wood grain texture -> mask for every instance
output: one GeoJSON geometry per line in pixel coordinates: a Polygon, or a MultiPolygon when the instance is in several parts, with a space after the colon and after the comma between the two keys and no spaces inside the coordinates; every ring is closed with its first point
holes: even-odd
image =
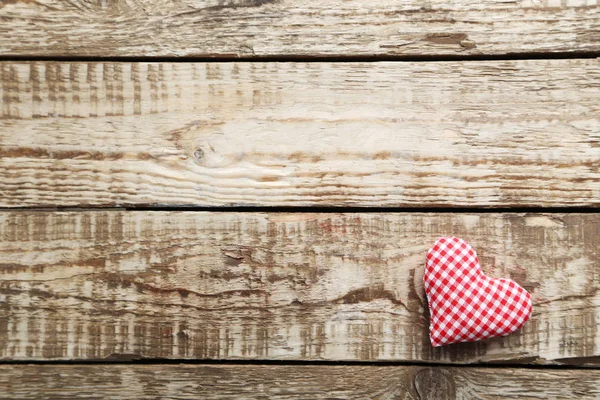
{"type": "Polygon", "coordinates": [[[540,399],[597,399],[600,395],[600,377],[596,370],[536,370],[513,368],[460,368],[389,366],[341,366],[297,365],[293,366],[233,365],[30,365],[7,366],[0,366],[0,391],[12,400],[30,400],[44,398],[50,394],[54,400],[89,399],[262,399],[403,399],[409,400],[540,399]]]}
{"type": "Polygon", "coordinates": [[[600,206],[600,60],[566,60],[418,63],[17,63],[0,63],[0,207],[169,205],[176,206],[417,206],[594,206],[600,206]]]}
{"type": "Polygon", "coordinates": [[[410,1],[382,0],[375,2],[355,0],[333,0],[326,3],[312,0],[132,0],[108,1],[11,0],[0,3],[0,53],[6,56],[99,56],[104,57],[127,56],[212,57],[301,56],[358,56],[502,55],[507,54],[600,51],[600,8],[597,0],[530,0],[510,1],[444,0],[410,1]]]}
{"type": "Polygon", "coordinates": [[[0,214],[0,358],[13,360],[159,358],[192,359],[377,360],[399,360],[468,363],[482,362],[596,364],[600,355],[600,264],[599,260],[600,214],[400,214],[382,213],[316,214],[100,211],[96,212],[6,212],[0,214]],[[428,312],[421,279],[426,251],[439,236],[451,234],[467,239],[478,252],[484,272],[491,276],[512,278],[532,293],[534,308],[532,318],[521,331],[510,336],[473,343],[431,348],[428,336],[428,312]]]}

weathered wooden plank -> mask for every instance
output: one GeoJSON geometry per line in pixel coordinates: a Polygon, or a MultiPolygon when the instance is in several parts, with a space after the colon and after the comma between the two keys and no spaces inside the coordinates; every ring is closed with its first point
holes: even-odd
{"type": "Polygon", "coordinates": [[[600,214],[400,214],[384,213],[314,214],[300,213],[288,214],[106,211],[102,212],[6,212],[0,214],[0,358],[20,360],[47,359],[101,359],[113,356],[188,359],[383,360],[435,361],[464,363],[500,361],[509,362],[596,364],[600,355],[600,264],[599,260],[600,214]],[[481,342],[432,348],[428,338],[428,312],[421,279],[426,251],[439,236],[450,234],[466,238],[478,251],[484,271],[491,276],[513,278],[532,293],[534,305],[532,320],[517,334],[481,342]]]}
{"type": "Polygon", "coordinates": [[[600,10],[597,0],[527,0],[516,2],[498,0],[490,1],[464,0],[448,2],[444,0],[412,1],[381,0],[376,2],[353,0],[333,0],[326,3],[308,0],[209,0],[194,2],[179,0],[152,1],[144,0],[99,2],[43,0],[38,1],[11,0],[0,3],[0,53],[9,56],[168,56],[235,57],[278,56],[345,56],[502,55],[507,54],[600,51],[600,10]]]}
{"type": "Polygon", "coordinates": [[[230,63],[155,64],[121,63],[0,63],[0,207],[51,206],[180,205],[213,206],[257,205],[270,206],[354,205],[359,206],[600,206],[600,60],[564,60],[422,63],[230,63]]]}
{"type": "Polygon", "coordinates": [[[56,400],[85,399],[121,399],[125,398],[196,399],[379,399],[446,400],[550,398],[555,399],[597,399],[600,395],[600,375],[595,370],[563,370],[504,368],[480,368],[388,366],[330,366],[308,365],[291,366],[239,365],[1,365],[0,370],[0,391],[9,398],[16,400],[30,400],[51,397],[56,400]]]}

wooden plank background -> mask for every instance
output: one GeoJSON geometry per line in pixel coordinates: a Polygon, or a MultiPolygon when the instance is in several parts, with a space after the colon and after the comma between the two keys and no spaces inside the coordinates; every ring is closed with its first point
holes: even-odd
{"type": "Polygon", "coordinates": [[[377,360],[471,363],[479,362],[597,364],[600,356],[599,257],[600,216],[596,214],[491,214],[306,213],[156,212],[111,211],[40,212],[5,212],[0,214],[0,292],[3,315],[0,319],[0,357],[5,360],[157,358],[194,359],[377,360]],[[432,348],[428,338],[428,313],[422,282],[425,253],[437,237],[451,234],[466,238],[479,253],[483,270],[492,277],[511,277],[533,294],[533,317],[522,330],[510,336],[481,342],[432,348]]]}
{"type": "Polygon", "coordinates": [[[95,206],[139,206],[156,205],[185,206],[307,206],[432,207],[600,206],[600,103],[600,64],[598,59],[416,63],[24,63],[0,63],[0,207],[95,206]]]}
{"type": "Polygon", "coordinates": [[[426,400],[516,399],[533,398],[570,399],[597,399],[600,394],[600,378],[596,370],[551,370],[508,368],[470,368],[351,366],[325,366],[303,365],[284,366],[234,365],[100,365],[94,366],[44,365],[0,366],[0,390],[12,399],[19,400],[38,399],[40,393],[51,393],[54,400],[89,399],[157,398],[164,399],[303,399],[393,399],[426,400]]]}
{"type": "Polygon", "coordinates": [[[574,53],[600,51],[600,11],[597,0],[530,0],[516,1],[442,0],[412,1],[380,0],[375,2],[356,0],[333,0],[326,2],[310,0],[206,0],[193,2],[185,0],[72,1],[42,0],[7,0],[0,4],[0,53],[6,56],[152,57],[156,56],[183,57],[191,56],[225,58],[253,57],[378,56],[441,56],[574,53]]]}
{"type": "Polygon", "coordinates": [[[600,6],[597,0],[406,0],[331,0],[136,0],[116,1],[0,0],[0,397],[15,399],[124,398],[396,398],[411,399],[600,398],[600,143],[600,49],[600,6]],[[428,338],[428,311],[422,283],[425,252],[442,235],[457,235],[469,241],[479,254],[483,270],[490,276],[512,278],[533,294],[533,316],[523,329],[503,338],[432,348],[428,338]]]}

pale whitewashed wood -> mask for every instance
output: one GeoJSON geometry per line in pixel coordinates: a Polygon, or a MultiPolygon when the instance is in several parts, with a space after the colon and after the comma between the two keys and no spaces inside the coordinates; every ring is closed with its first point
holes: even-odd
{"type": "Polygon", "coordinates": [[[404,399],[408,400],[539,399],[597,399],[600,395],[600,375],[594,370],[537,370],[513,368],[459,368],[392,366],[327,366],[311,365],[289,366],[241,365],[24,365],[8,366],[0,366],[0,391],[11,400],[27,400],[50,398],[57,400],[86,399],[242,399],[404,399]]]}
{"type": "Polygon", "coordinates": [[[378,213],[318,214],[175,212],[39,212],[5,212],[0,214],[0,358],[11,360],[160,358],[195,359],[378,360],[431,361],[466,363],[484,362],[597,364],[600,353],[600,264],[599,260],[600,214],[406,214],[378,213]],[[533,294],[533,320],[512,336],[433,349],[428,341],[428,314],[422,282],[425,253],[439,236],[451,234],[467,239],[478,252],[484,272],[493,277],[511,277],[533,294]]]}
{"type": "Polygon", "coordinates": [[[484,206],[488,207],[529,206],[596,206],[600,205],[600,64],[599,60],[568,60],[414,63],[23,63],[0,63],[0,206],[122,206],[126,205],[221,206],[251,205],[274,206],[484,206]]]}
{"type": "Polygon", "coordinates": [[[128,0],[112,1],[6,0],[0,3],[0,53],[6,56],[97,56],[104,57],[127,56],[163,56],[178,57],[193,56],[227,58],[267,56],[311,57],[316,56],[378,56],[493,55],[566,52],[570,53],[600,51],[600,8],[597,0],[523,0],[519,1],[435,0],[381,0],[377,1],[343,0],[322,1],[308,0],[128,0]]]}

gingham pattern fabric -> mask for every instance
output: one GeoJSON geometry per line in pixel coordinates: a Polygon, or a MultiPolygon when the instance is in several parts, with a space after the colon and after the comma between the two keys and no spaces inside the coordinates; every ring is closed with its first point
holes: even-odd
{"type": "Polygon", "coordinates": [[[532,309],[531,296],[527,291],[510,279],[496,279],[488,277],[482,272],[477,255],[471,246],[463,240],[455,237],[445,237],[437,240],[434,246],[428,251],[424,279],[424,283],[430,310],[430,341],[435,347],[458,342],[469,342],[497,336],[505,336],[521,328],[530,317],[532,309]]]}

